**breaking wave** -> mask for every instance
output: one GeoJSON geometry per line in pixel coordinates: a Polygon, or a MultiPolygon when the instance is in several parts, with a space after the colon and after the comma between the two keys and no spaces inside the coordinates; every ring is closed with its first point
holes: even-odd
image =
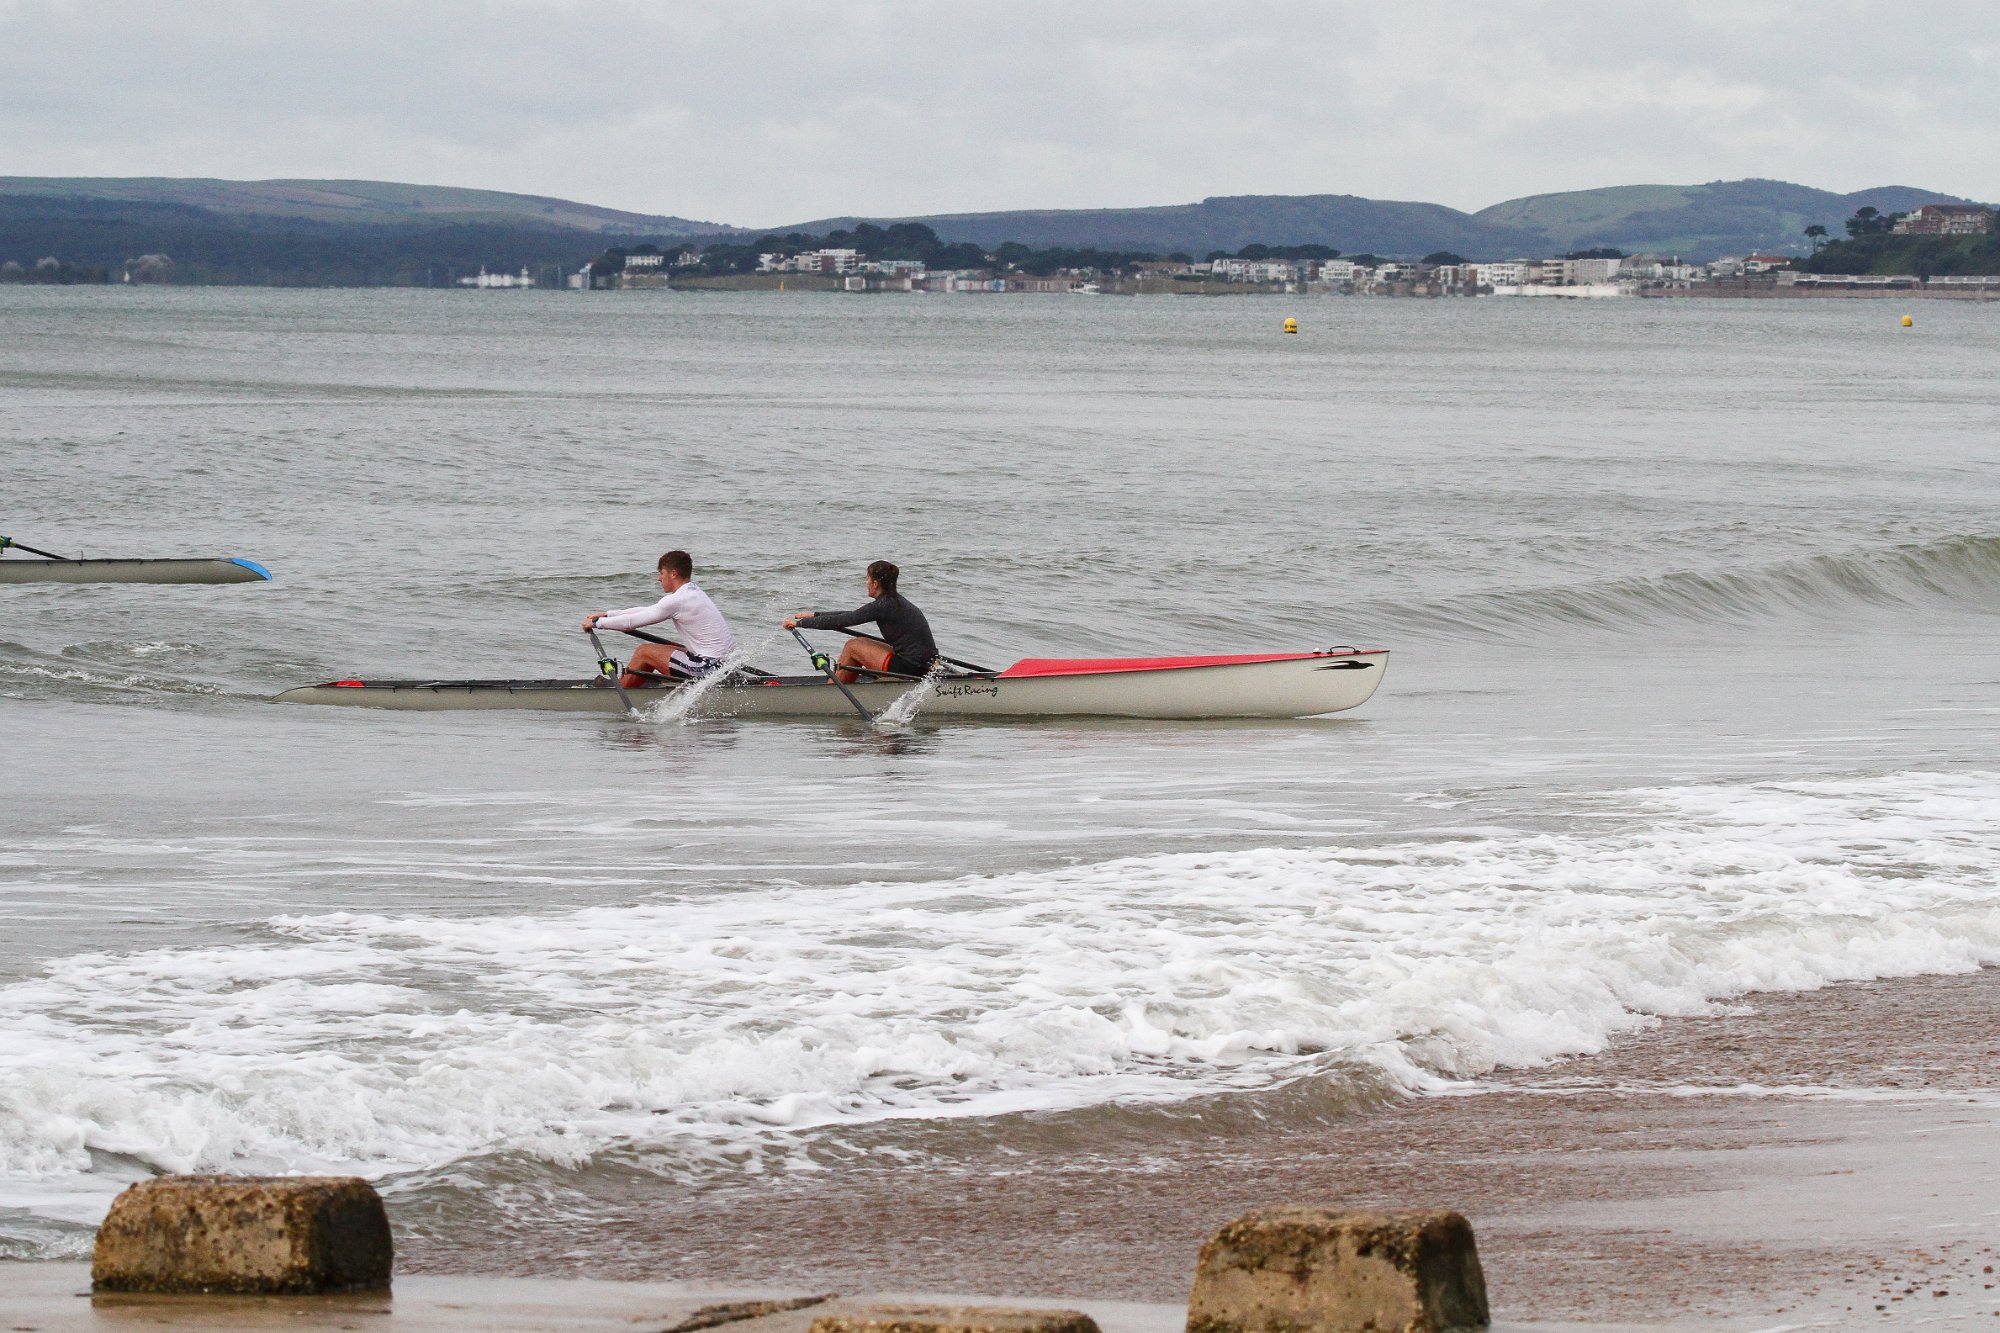
{"type": "Polygon", "coordinates": [[[1378,633],[1397,631],[1421,635],[1539,642],[1551,632],[1601,631],[1614,633],[1694,624],[1748,627],[1793,617],[1890,613],[1919,608],[1944,608],[1981,613],[2000,612],[2000,536],[1961,536],[1932,542],[1791,560],[1753,568],[1676,572],[1661,575],[1458,595],[1431,601],[1377,601],[1350,608],[1349,620],[1368,624],[1378,633]]]}
{"type": "Polygon", "coordinates": [[[1435,1090],[1494,1069],[1598,1050],[1616,1033],[1754,990],[1809,990],[1835,981],[1970,970],[2000,962],[2000,776],[1914,773],[1879,778],[1650,789],[1604,798],[1600,818],[1578,833],[1494,832],[1367,845],[1198,852],[915,883],[868,882],[802,892],[790,882],[553,914],[463,918],[345,912],[275,918],[244,943],[63,957],[0,993],[0,1176],[107,1193],[117,1179],[152,1170],[350,1170],[378,1176],[512,1153],[574,1167],[607,1152],[639,1153],[669,1169],[729,1170],[819,1127],[1173,1102],[1316,1080],[1359,1096],[1435,1090]]]}

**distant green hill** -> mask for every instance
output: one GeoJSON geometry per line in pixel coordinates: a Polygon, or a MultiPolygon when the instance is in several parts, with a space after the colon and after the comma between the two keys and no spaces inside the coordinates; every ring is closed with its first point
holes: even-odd
{"type": "Polygon", "coordinates": [[[1495,225],[1536,232],[1557,252],[1609,245],[1632,252],[1666,252],[1702,260],[1723,254],[1804,253],[1809,247],[1802,233],[1807,225],[1820,224],[1839,236],[1841,223],[1865,204],[1886,212],[1911,210],[1922,204],[1969,202],[1954,195],[1894,185],[1844,195],[1774,180],[1750,179],[1688,186],[1638,185],[1530,196],[1489,206],[1473,216],[1495,225]]]}
{"type": "Polygon", "coordinates": [[[134,204],[172,205],[203,210],[220,220],[283,219],[370,226],[409,224],[492,224],[622,234],[667,234],[684,237],[732,233],[736,228],[676,217],[638,214],[546,197],[485,190],[374,181],[296,180],[238,181],[198,178],[0,177],[0,199],[82,199],[134,204]]]}
{"type": "Polygon", "coordinates": [[[1837,238],[1847,217],[1864,204],[1892,213],[1930,202],[1966,202],[1953,195],[1894,185],[1843,195],[1773,180],[1630,186],[1525,197],[1470,214],[1435,204],[1331,194],[1226,196],[1161,207],[967,213],[904,219],[828,218],[755,232],[718,223],[621,211],[542,196],[375,181],[0,177],[0,266],[56,259],[81,274],[112,273],[139,256],[168,255],[173,281],[286,285],[444,285],[478,269],[529,269],[544,281],[555,280],[609,246],[751,240],[768,233],[825,234],[862,223],[921,222],[945,241],[992,251],[1009,242],[1037,250],[1208,254],[1264,246],[1323,245],[1343,252],[1413,259],[1441,249],[1481,260],[1538,257],[1605,245],[1632,252],[1663,251],[1694,259],[1753,252],[1802,253],[1805,226],[1818,222],[1837,238]]]}
{"type": "Polygon", "coordinates": [[[553,213],[528,196],[461,190],[422,192],[421,186],[386,186],[413,193],[370,200],[355,190],[214,190],[209,182],[81,182],[93,192],[54,195],[71,181],[0,181],[0,282],[38,276],[47,267],[68,280],[114,280],[129,260],[160,253],[171,258],[170,281],[259,286],[447,286],[483,268],[499,273],[527,269],[541,282],[559,282],[609,242],[683,242],[698,223],[664,217],[656,230],[639,230],[633,215],[556,200],[553,213]]]}
{"type": "Polygon", "coordinates": [[[1325,244],[1349,254],[1374,253],[1414,258],[1439,249],[1493,258],[1537,252],[1544,240],[1530,230],[1484,220],[1441,205],[1330,195],[1212,197],[1193,204],[1121,209],[1029,210],[897,218],[831,218],[770,229],[816,234],[861,223],[917,222],[929,226],[947,241],[967,241],[989,248],[1010,240],[1036,248],[1057,247],[1201,255],[1218,250],[1232,253],[1253,242],[1279,246],[1325,244]]]}
{"type": "Polygon", "coordinates": [[[1012,240],[1026,245],[1190,253],[1233,252],[1251,241],[1277,245],[1324,244],[1351,254],[1367,252],[1407,259],[1443,249],[1478,259],[1534,257],[1604,246],[1635,252],[1663,251],[1694,259],[1755,252],[1804,253],[1804,226],[1818,222],[1833,231],[1857,208],[1870,203],[1884,212],[1912,209],[1925,202],[1965,202],[1942,192],[1895,186],[1842,194],[1776,181],[1755,179],[1702,185],[1640,185],[1532,196],[1511,200],[1469,214],[1435,204],[1376,200],[1347,195],[1213,197],[1194,204],[1122,209],[1034,210],[889,218],[829,218],[772,229],[818,233],[863,222],[922,222],[946,239],[992,246],[1012,240]]]}

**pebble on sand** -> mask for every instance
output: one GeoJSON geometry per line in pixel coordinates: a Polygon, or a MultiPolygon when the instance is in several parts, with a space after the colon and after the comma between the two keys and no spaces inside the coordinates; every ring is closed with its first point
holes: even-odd
{"type": "Polygon", "coordinates": [[[912,1305],[865,1307],[859,1310],[824,1315],[814,1320],[809,1333],[1099,1333],[1099,1327],[1091,1317],[1076,1311],[1053,1309],[1024,1309],[912,1305]]]}

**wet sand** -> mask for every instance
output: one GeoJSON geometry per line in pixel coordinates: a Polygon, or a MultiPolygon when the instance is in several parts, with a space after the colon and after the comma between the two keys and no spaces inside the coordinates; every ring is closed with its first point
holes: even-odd
{"type": "Polygon", "coordinates": [[[429,1234],[419,1214],[400,1238],[400,1270],[673,1279],[819,1290],[935,1290],[1160,1303],[1184,1302],[1196,1251],[1207,1233],[1241,1211],[1278,1202],[1456,1207],[1474,1221],[1498,1320],[1837,1327],[1978,1319],[1999,1326],[2000,1208],[2000,971],[1974,975],[1840,986],[1807,994],[1755,997],[1744,1013],[1668,1021],[1597,1056],[1487,1080],[1469,1094],[1413,1099],[1337,1117],[1292,1114],[1267,1098],[1254,1115],[1225,1101],[1198,1113],[1097,1113],[1087,1125],[1051,1118],[1032,1156],[983,1139],[976,1126],[956,1128],[935,1163],[921,1172],[860,1157],[837,1170],[692,1192],[639,1174],[596,1215],[525,1228],[496,1214],[480,1236],[429,1234]]]}

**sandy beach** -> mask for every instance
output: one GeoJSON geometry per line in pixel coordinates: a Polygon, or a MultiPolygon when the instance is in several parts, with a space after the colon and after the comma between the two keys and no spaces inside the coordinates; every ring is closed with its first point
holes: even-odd
{"type": "MultiPolygon", "coordinates": [[[[1091,1311],[1107,1333],[1170,1333],[1178,1327],[1196,1247],[1218,1222],[1268,1202],[1453,1206],[1474,1219],[1499,1330],[1980,1328],[2000,1314],[2000,1025],[2000,971],[1754,997],[1745,1012],[1666,1023],[1599,1056],[1492,1079],[1462,1094],[1403,1101],[1314,1126],[1133,1123],[1135,1149],[1069,1135],[1052,1123],[1045,1153],[1031,1164],[971,1143],[924,1197],[910,1197],[905,1174],[876,1183],[854,1170],[839,1189],[785,1182],[691,1197],[635,1191],[620,1216],[497,1235],[477,1246],[428,1240],[404,1218],[394,1299],[83,1302],[88,1268],[77,1263],[0,1265],[0,1295],[14,1327],[44,1331],[149,1327],[430,1328],[666,1328],[706,1301],[751,1295],[845,1292],[855,1301],[941,1299],[1058,1303],[1091,1311]],[[640,1240],[657,1261],[608,1263],[590,1257],[589,1232],[616,1231],[624,1255],[640,1240]]],[[[733,1326],[747,1333],[804,1333],[802,1312],[733,1326]]]]}
{"type": "Polygon", "coordinates": [[[1455,1207],[1474,1221],[1498,1320],[1511,1321],[1826,1327],[1994,1316],[2000,1301],[2000,1194],[2000,971],[1751,997],[1738,1013],[1666,1022],[1598,1056],[1490,1079],[1464,1094],[1410,1099],[1347,1115],[1237,1116],[1225,1102],[1190,1112],[1133,1112],[1121,1127],[1084,1134],[1052,1116],[1032,1161],[964,1126],[922,1195],[911,1193],[908,1172],[849,1164],[835,1181],[796,1177],[698,1194],[637,1183],[606,1216],[496,1231],[471,1245],[406,1234],[400,1264],[408,1272],[502,1271],[770,1285],[815,1290],[918,1289],[1160,1303],[1183,1302],[1199,1243],[1229,1216],[1270,1203],[1455,1207]],[[591,1237],[616,1236],[615,1253],[658,1255],[648,1262],[598,1257],[591,1237]]]}

